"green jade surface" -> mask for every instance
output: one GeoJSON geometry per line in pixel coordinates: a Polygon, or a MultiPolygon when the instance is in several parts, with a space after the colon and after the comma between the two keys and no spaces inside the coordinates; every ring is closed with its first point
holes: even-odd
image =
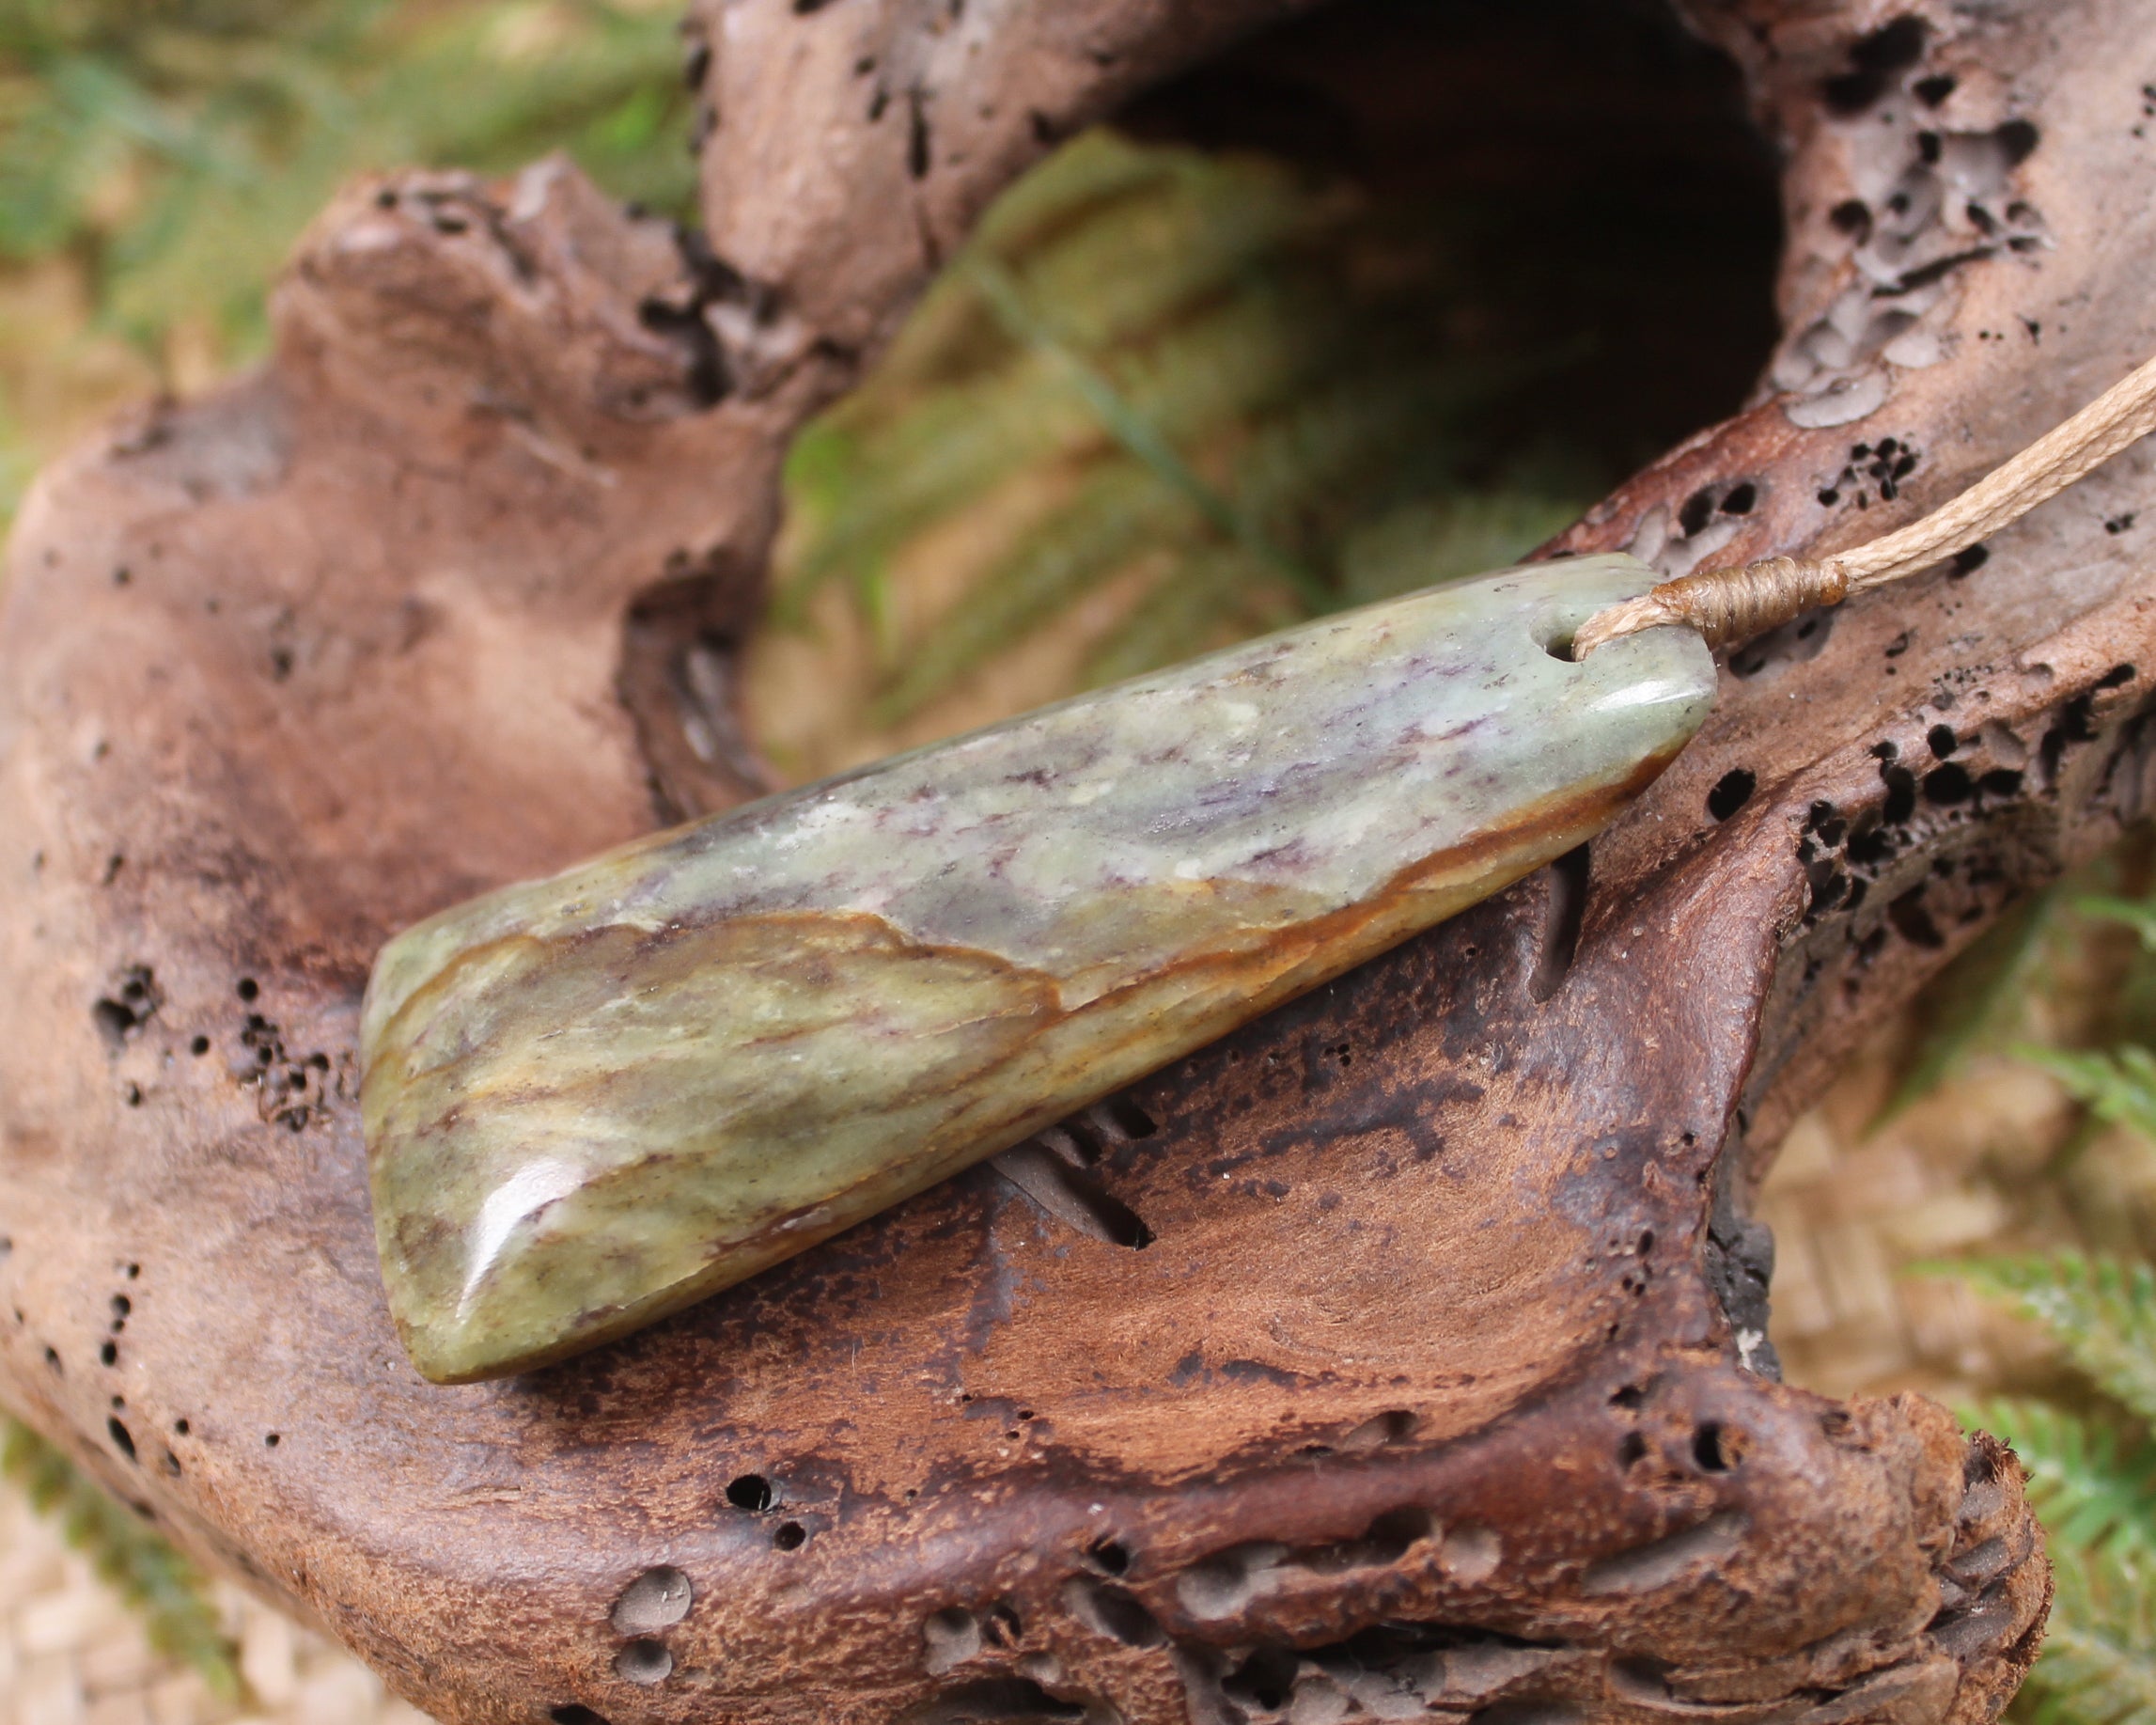
{"type": "Polygon", "coordinates": [[[1513,570],[1342,614],[624,846],[553,878],[506,888],[437,916],[392,940],[379,958],[363,1015],[363,1107],[378,1237],[391,1309],[414,1363],[430,1379],[457,1383],[540,1366],[644,1325],[875,1214],[1482,899],[1596,832],[1685,745],[1710,710],[1716,666],[1691,631],[1660,629],[1613,642],[1578,666],[1553,654],[1589,614],[1657,579],[1635,559],[1608,555],[1513,570]]]}

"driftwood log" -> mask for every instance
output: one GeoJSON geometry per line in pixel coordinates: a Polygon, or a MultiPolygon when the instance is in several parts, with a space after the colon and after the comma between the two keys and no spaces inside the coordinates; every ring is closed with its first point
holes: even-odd
{"type": "MultiPolygon", "coordinates": [[[[0,1395],[177,1537],[317,1619],[445,1720],[1256,1720],[1971,1721],[1993,1718],[2034,1654],[2049,1581],[2011,1458],[1918,1397],[1839,1404],[1778,1382],[1765,1331],[1772,1245],[1745,1211],[1774,1140],[1845,1053],[2018,894],[2109,840],[2149,795],[2156,599],[2145,577],[2149,456],[2134,452],[1971,558],[1732,654],[1709,730],[1607,839],[1487,905],[975,1173],[648,1333],[523,1381],[442,1390],[410,1371],[382,1309],[352,1092],[358,994],[379,940],[428,910],[757,787],[727,693],[731,649],[753,616],[788,434],[858,372],[985,200],[1056,137],[1293,8],[1272,0],[1070,0],[1027,7],[900,0],[702,0],[689,25],[709,238],[688,246],[550,164],[504,185],[411,174],[358,189],[320,219],[277,293],[273,361],[204,400],[151,408],[43,478],[14,534],[0,661],[0,1395]]],[[[1780,340],[1756,400],[1624,485],[1557,548],[1630,547],[1666,567],[1847,543],[1936,503],[2155,350],[2156,120],[2147,0],[1692,0],[1687,20],[1739,64],[1758,122],[1784,150],[1780,340]]]]}

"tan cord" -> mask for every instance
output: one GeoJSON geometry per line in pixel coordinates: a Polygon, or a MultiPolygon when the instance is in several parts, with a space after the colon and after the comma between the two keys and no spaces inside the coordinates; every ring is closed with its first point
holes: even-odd
{"type": "Polygon", "coordinates": [[[1754,637],[1818,605],[1836,604],[1847,597],[1911,575],[1991,536],[2156,429],[2156,359],[2151,360],[1945,506],[1911,525],[1861,546],[1817,561],[1783,557],[1702,572],[1658,584],[1645,595],[1603,608],[1574,633],[1571,656],[1579,660],[1612,639],[1650,628],[1677,624],[1695,628],[1713,649],[1754,637]]]}

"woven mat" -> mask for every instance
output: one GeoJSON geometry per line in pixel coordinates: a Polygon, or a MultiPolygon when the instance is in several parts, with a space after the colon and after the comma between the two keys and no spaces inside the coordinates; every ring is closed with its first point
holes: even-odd
{"type": "MultiPolygon", "coordinates": [[[[2043,1381],[2049,1359],[2035,1334],[1976,1301],[1956,1281],[1906,1275],[1911,1262],[1978,1250],[2083,1243],[2070,1184],[2044,1173],[2071,1127],[2071,1112],[2049,1077],[2006,1061],[1978,1062],[1935,1097],[1875,1134],[1865,1131],[1893,1078],[1891,1047],[1847,1074],[1790,1134],[1761,1200],[1761,1213],[1778,1236],[1773,1332],[1789,1380],[1836,1396],[1917,1387],[1956,1404],[1994,1388],[2043,1381]]],[[[216,1592],[254,1700],[245,1709],[217,1703],[196,1676],[152,1653],[133,1615],[10,1488],[0,1486],[0,1725],[221,1725],[243,1719],[314,1725],[425,1725],[424,1716],[388,1696],[377,1677],[347,1654],[228,1585],[216,1592]]],[[[2074,1163],[2116,1197],[2119,1167],[2140,1159],[2100,1139],[2074,1163]]]]}
{"type": "Polygon", "coordinates": [[[1918,1388],[1959,1409],[1999,1390],[2039,1391],[2059,1381],[2055,1356],[2039,1330],[1975,1298],[1959,1279],[1912,1271],[1914,1266],[1974,1254],[2061,1248],[2138,1249],[2133,1187],[2148,1181],[2148,1153],[2123,1131],[2099,1135],[2068,1162],[2063,1156],[2080,1116],[2050,1075],[2005,1059],[1975,1060],[1930,1098],[1868,1131],[1896,1076],[1895,1050],[1888,1046],[1849,1071],[1787,1137],[1758,1207],[1777,1240],[1770,1329],[1789,1381],[1838,1397],[1918,1388]]]}

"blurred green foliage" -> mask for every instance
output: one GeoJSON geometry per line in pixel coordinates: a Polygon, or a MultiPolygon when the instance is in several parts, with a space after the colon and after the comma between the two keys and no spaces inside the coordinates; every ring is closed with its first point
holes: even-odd
{"type": "Polygon", "coordinates": [[[503,170],[563,148],[619,196],[685,215],[694,191],[675,6],[614,0],[8,0],[0,9],[0,260],[72,254],[88,269],[98,314],[148,344],[182,319],[207,319],[235,355],[259,343],[263,290],[293,239],[340,181],[361,171],[416,164],[503,170]]]}
{"type": "Polygon", "coordinates": [[[1472,212],[1443,204],[1405,209],[1370,198],[1342,180],[1260,155],[1142,144],[1102,129],[1073,141],[1003,196],[916,311],[872,379],[800,438],[788,471],[794,526],[781,558],[780,616],[798,624],[824,582],[845,581],[877,641],[876,724],[898,723],[1014,641],[1059,625],[1088,593],[1144,561],[1146,589],[1092,654],[1084,682],[1107,682],[1294,619],[1503,565],[1570,522],[1609,478],[1575,449],[1543,441],[1492,446],[1491,417],[1522,384],[1581,357],[1581,340],[1521,352],[1454,337],[1458,308],[1481,290],[1460,239],[1472,212]],[[907,549],[989,496],[1029,478],[1046,502],[964,575],[958,599],[916,623],[894,602],[888,582],[907,549]]]}

